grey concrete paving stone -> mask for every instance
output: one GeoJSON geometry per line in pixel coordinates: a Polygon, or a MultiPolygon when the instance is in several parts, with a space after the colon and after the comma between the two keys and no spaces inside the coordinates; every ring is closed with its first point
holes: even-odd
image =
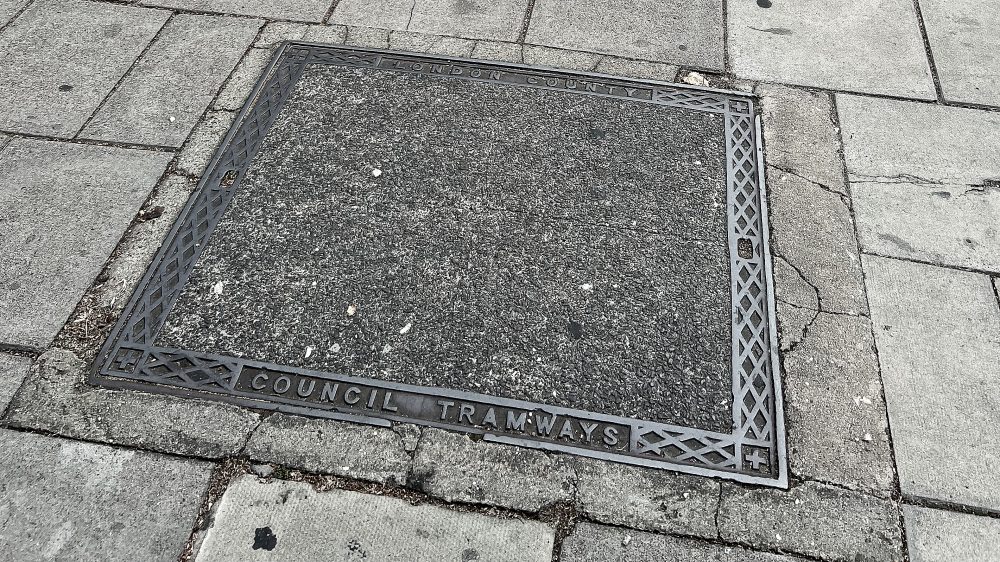
{"type": "Polygon", "coordinates": [[[0,413],[3,412],[27,375],[32,362],[30,358],[0,353],[0,413]]]}
{"type": "Polygon", "coordinates": [[[196,557],[200,561],[289,560],[371,560],[404,562],[424,560],[550,562],[555,533],[551,527],[536,521],[500,518],[428,505],[413,505],[401,499],[340,490],[318,492],[306,483],[276,481],[263,483],[253,477],[245,476],[235,481],[224,494],[196,557]]]}
{"type": "Polygon", "coordinates": [[[994,38],[1000,35],[1000,12],[994,9],[985,9],[983,3],[972,0],[920,0],[920,6],[936,68],[945,100],[999,106],[1000,102],[1000,59],[994,38]]]}
{"type": "Polygon", "coordinates": [[[141,448],[176,454],[212,458],[235,455],[240,452],[250,431],[260,418],[256,413],[229,405],[138,392],[97,389],[82,384],[90,367],[69,351],[52,349],[42,355],[10,405],[5,420],[10,426],[49,432],[68,437],[141,448]]]}
{"type": "Polygon", "coordinates": [[[366,47],[384,49],[389,49],[389,31],[385,29],[381,29],[366,27],[352,26],[348,26],[344,43],[351,46],[366,47]]]}
{"type": "Polygon", "coordinates": [[[394,50],[469,58],[477,42],[470,39],[432,35],[407,31],[391,31],[389,35],[390,48],[394,50]]]}
{"type": "Polygon", "coordinates": [[[277,46],[281,41],[290,40],[298,40],[322,43],[337,44],[342,44],[347,36],[347,27],[342,25],[331,25],[309,24],[286,22],[269,22],[261,32],[254,44],[255,48],[268,48],[277,46]]]}
{"type": "Polygon", "coordinates": [[[426,428],[415,452],[411,485],[424,492],[447,501],[486,504],[533,512],[560,501],[569,501],[573,498],[574,473],[568,459],[560,456],[552,456],[540,451],[474,440],[465,435],[432,428],[426,428]]]}
{"type": "Polygon", "coordinates": [[[790,471],[798,477],[828,482],[886,497],[892,492],[894,484],[893,461],[889,445],[888,424],[871,327],[868,318],[820,313],[810,325],[804,338],[794,350],[785,354],[783,361],[790,471]]]}
{"type": "Polygon", "coordinates": [[[608,75],[673,82],[679,70],[678,66],[665,63],[636,60],[610,56],[603,56],[594,69],[595,72],[608,75]]]}
{"type": "Polygon", "coordinates": [[[237,116],[237,111],[208,111],[205,116],[195,127],[178,156],[175,167],[179,173],[197,177],[201,176],[230,127],[237,116]]]}
{"type": "Polygon", "coordinates": [[[168,163],[172,155],[164,153],[29,139],[16,139],[0,153],[0,208],[8,209],[0,222],[5,233],[0,244],[0,342],[40,348],[48,345],[99,271],[168,163]]]}
{"type": "Polygon", "coordinates": [[[158,37],[80,134],[84,138],[140,144],[178,147],[182,144],[263,25],[263,21],[244,18],[220,17],[178,14],[165,25],[158,37]]]}
{"type": "Polygon", "coordinates": [[[690,2],[645,0],[537,0],[531,15],[526,41],[534,44],[684,65],[719,70],[723,70],[724,60],[722,3],[711,0],[695,0],[690,2]]]}
{"type": "Polygon", "coordinates": [[[773,167],[822,185],[828,189],[844,195],[848,195],[839,135],[839,129],[833,119],[835,111],[831,94],[816,92],[773,84],[760,84],[753,89],[760,99],[767,164],[773,167]]]}
{"type": "Polygon", "coordinates": [[[908,543],[908,550],[911,562],[951,562],[955,561],[1000,562],[1000,519],[955,512],[905,505],[903,511],[908,543]]]}
{"type": "Polygon", "coordinates": [[[222,14],[232,14],[261,17],[261,18],[307,22],[320,22],[330,6],[330,0],[141,0],[143,5],[222,14]]]}
{"type": "Polygon", "coordinates": [[[890,100],[881,100],[838,95],[837,104],[843,131],[845,156],[858,224],[859,237],[864,250],[886,255],[1000,272],[1000,188],[985,185],[986,180],[1000,178],[1000,113],[890,100]]]}
{"type": "Polygon", "coordinates": [[[212,110],[239,111],[271,60],[274,54],[270,48],[251,48],[236,66],[228,80],[212,104],[212,110]]]}
{"type": "Polygon", "coordinates": [[[78,0],[37,0],[0,35],[0,98],[6,100],[0,116],[0,129],[19,132],[69,138],[76,133],[128,69],[167,19],[170,12],[78,0]]]}
{"type": "Polygon", "coordinates": [[[816,311],[820,308],[819,291],[805,279],[802,274],[784,259],[777,256],[773,261],[773,272],[776,290],[776,298],[779,302],[789,304],[796,307],[816,311]]]}
{"type": "Polygon", "coordinates": [[[487,41],[477,41],[477,43],[472,54],[472,58],[479,59],[506,62],[523,63],[523,45],[514,43],[487,41]]]}
{"type": "Polygon", "coordinates": [[[36,560],[121,560],[175,561],[190,533],[209,480],[212,464],[0,429],[0,497],[4,498],[0,523],[0,549],[5,559],[26,562],[36,560]]]}
{"type": "Polygon", "coordinates": [[[330,23],[419,32],[460,37],[517,41],[528,4],[528,0],[463,0],[459,2],[448,0],[379,0],[374,3],[370,0],[342,0],[336,4],[330,23]]]}
{"type": "Polygon", "coordinates": [[[602,56],[585,52],[531,45],[524,45],[522,55],[524,63],[533,66],[542,66],[587,71],[593,71],[602,56]]]}
{"type": "Polygon", "coordinates": [[[15,17],[28,5],[31,0],[0,0],[0,27],[1,27],[7,24],[15,17]]]}
{"type": "Polygon", "coordinates": [[[887,562],[903,560],[902,531],[900,526],[898,505],[893,502],[815,482],[803,482],[787,492],[760,488],[746,488],[724,482],[718,519],[721,538],[725,541],[737,541],[756,549],[776,550],[838,562],[874,561],[887,562]]]}
{"type": "Polygon", "coordinates": [[[400,485],[404,484],[412,461],[404,446],[403,438],[390,428],[368,426],[329,420],[306,418],[278,413],[265,418],[254,431],[247,443],[245,454],[255,461],[264,461],[314,472],[327,473],[346,477],[400,485]]]}
{"type": "Polygon", "coordinates": [[[872,320],[882,369],[900,484],[903,493],[1000,511],[1000,482],[995,478],[1000,468],[1000,433],[987,428],[1000,427],[1000,386],[996,385],[1000,377],[1000,311],[989,276],[886,258],[865,256],[865,271],[872,307],[872,320]]]}
{"type": "Polygon", "coordinates": [[[865,314],[867,310],[860,260],[854,230],[853,220],[844,197],[794,175],[773,170],[768,179],[768,194],[774,253],[801,275],[795,277],[783,266],[781,275],[775,277],[775,296],[782,300],[785,294],[794,295],[802,292],[801,285],[803,279],[817,291],[820,310],[850,314],[865,314]]]}
{"type": "Polygon", "coordinates": [[[909,0],[846,0],[841,2],[818,2],[805,4],[789,2],[767,2],[765,8],[759,2],[733,2],[728,11],[729,29],[728,39],[730,62],[733,72],[740,77],[822,88],[935,100],[936,96],[913,3],[909,0]]]}
{"type": "Polygon", "coordinates": [[[668,536],[585,523],[576,526],[571,534],[564,539],[560,556],[560,562],[679,562],[710,561],[717,562],[793,562],[800,559],[796,557],[757,552],[737,546],[720,545],[682,537],[668,536]]]}
{"type": "Polygon", "coordinates": [[[779,300],[776,304],[776,315],[778,327],[779,348],[783,353],[793,349],[803,341],[809,326],[820,313],[816,308],[806,308],[788,304],[779,300]]]}
{"type": "Polygon", "coordinates": [[[639,529],[713,538],[718,534],[715,517],[718,504],[720,483],[716,480],[657,469],[645,468],[578,457],[572,460],[576,476],[576,491],[575,498],[579,511],[590,519],[604,523],[639,529]]]}

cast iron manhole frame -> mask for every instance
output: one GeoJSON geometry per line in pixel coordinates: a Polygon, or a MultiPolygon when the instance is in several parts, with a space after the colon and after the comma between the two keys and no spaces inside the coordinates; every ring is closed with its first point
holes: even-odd
{"type": "Polygon", "coordinates": [[[480,434],[486,440],[780,488],[788,485],[783,409],[780,381],[760,123],[752,96],[730,91],[515,64],[286,40],[262,74],[96,358],[88,382],[94,385],[229,402],[247,407],[386,426],[398,421],[480,434]],[[309,370],[224,355],[156,346],[154,341],[268,131],[307,65],[347,65],[619,98],[724,115],[726,137],[728,236],[731,270],[733,430],[730,434],[441,388],[415,386],[309,370]],[[569,445],[557,436],[517,432],[517,425],[500,430],[427,415],[383,408],[376,417],[371,412],[379,390],[379,401],[424,405],[429,400],[475,404],[528,415],[528,426],[541,414],[623,429],[620,451],[569,445]],[[357,388],[359,407],[324,407],[283,396],[266,396],[255,391],[260,375],[319,379],[357,388]]]}

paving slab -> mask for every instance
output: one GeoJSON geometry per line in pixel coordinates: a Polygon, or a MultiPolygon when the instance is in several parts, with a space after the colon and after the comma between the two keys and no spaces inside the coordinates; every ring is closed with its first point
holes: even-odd
{"type": "Polygon", "coordinates": [[[0,28],[10,22],[28,5],[31,0],[0,0],[0,28]]]}
{"type": "Polygon", "coordinates": [[[259,17],[268,19],[289,20],[303,22],[321,22],[331,4],[330,0],[142,0],[141,4],[149,6],[156,6],[175,9],[224,14],[233,14],[259,17]]]}
{"type": "Polygon", "coordinates": [[[760,550],[776,550],[831,561],[855,562],[859,560],[876,560],[881,562],[902,561],[904,556],[898,505],[894,502],[820,483],[807,481],[796,485],[786,492],[772,490],[746,488],[727,483],[723,484],[718,520],[721,540],[741,543],[760,550]]]}
{"type": "Polygon", "coordinates": [[[1000,511],[1000,485],[995,477],[1000,466],[996,453],[1000,448],[1000,433],[986,429],[1000,425],[1000,384],[1000,344],[995,335],[1000,332],[1000,311],[989,276],[886,258],[865,256],[865,271],[872,308],[872,320],[882,369],[900,484],[903,493],[1000,511]]]}
{"type": "Polygon", "coordinates": [[[259,422],[259,415],[249,410],[228,405],[149,394],[140,392],[96,389],[83,383],[91,367],[69,351],[55,348],[42,354],[9,407],[5,421],[13,427],[43,431],[72,438],[135,447],[173,454],[212,458],[236,455],[240,453],[251,430],[259,422]]]}
{"type": "Polygon", "coordinates": [[[341,490],[318,492],[306,483],[275,481],[265,483],[247,475],[235,481],[224,494],[195,559],[207,561],[282,560],[374,560],[395,561],[428,560],[550,561],[555,531],[545,524],[535,521],[494,517],[475,513],[456,511],[432,505],[415,505],[401,499],[341,490]]]}
{"type": "Polygon", "coordinates": [[[531,16],[525,42],[546,46],[585,51],[723,71],[724,60],[722,3],[711,0],[678,1],[630,0],[536,0],[531,16]]]}
{"type": "Polygon", "coordinates": [[[257,34],[264,22],[252,19],[178,14],[165,25],[158,37],[80,134],[84,138],[139,144],[177,147],[181,145],[257,34]]]}
{"type": "Polygon", "coordinates": [[[591,520],[608,524],[646,530],[712,538],[718,534],[715,516],[718,506],[720,482],[711,479],[654,469],[610,463],[590,459],[578,458],[573,460],[575,491],[574,499],[580,512],[591,520]]]}
{"type": "Polygon", "coordinates": [[[0,414],[4,411],[27,375],[32,362],[30,358],[0,353],[0,414]]]}
{"type": "Polygon", "coordinates": [[[610,56],[603,56],[594,68],[595,72],[611,75],[656,80],[667,82],[674,82],[680,66],[664,63],[637,60],[610,56]]]}
{"type": "Polygon", "coordinates": [[[722,545],[680,537],[661,535],[582,522],[576,526],[571,534],[564,539],[559,560],[563,562],[685,562],[698,561],[729,562],[793,562],[801,559],[796,557],[758,552],[737,546],[722,545]]]}
{"type": "Polygon", "coordinates": [[[820,312],[811,322],[802,340],[783,357],[790,470],[798,477],[832,483],[885,497],[889,496],[894,487],[894,466],[889,444],[888,422],[870,322],[867,318],[820,312]]]}
{"type": "MultiPolygon", "coordinates": [[[[195,177],[200,177],[211,160],[216,149],[237,116],[237,111],[218,110],[209,110],[204,117],[194,128],[191,134],[183,146],[176,160],[175,168],[180,173],[195,177]]],[[[251,85],[243,95],[249,95],[251,85]]]]}
{"type": "Polygon", "coordinates": [[[49,344],[106,261],[120,238],[171,159],[171,155],[166,153],[28,139],[15,139],[0,154],[0,206],[8,210],[1,220],[5,234],[0,243],[0,342],[42,349],[49,344]]]}
{"type": "Polygon", "coordinates": [[[330,19],[331,23],[377,28],[411,31],[461,37],[516,41],[520,33],[528,6],[528,0],[464,0],[456,2],[449,0],[380,0],[376,3],[369,0],[341,0],[336,6],[330,19]]]}
{"type": "Polygon", "coordinates": [[[442,36],[410,31],[392,31],[389,35],[390,48],[394,50],[469,58],[476,44],[475,40],[457,37],[442,36]]]}
{"type": "Polygon", "coordinates": [[[907,534],[909,555],[911,562],[948,562],[962,560],[981,562],[1000,562],[1000,519],[950,511],[907,505],[902,508],[907,534]]]}
{"type": "Polygon", "coordinates": [[[9,560],[130,560],[171,561],[176,560],[190,534],[213,466],[207,463],[5,430],[0,430],[0,497],[4,497],[3,516],[0,520],[0,549],[9,560]]]}
{"type": "Polygon", "coordinates": [[[468,436],[426,427],[415,451],[410,485],[426,493],[450,502],[476,503],[500,506],[530,512],[536,512],[556,502],[567,502],[572,499],[574,474],[572,466],[567,458],[511,446],[472,440],[468,436]]]}
{"type": "Polygon", "coordinates": [[[921,0],[919,4],[944,97],[948,101],[1000,106],[1000,58],[995,43],[991,38],[1000,34],[1000,13],[991,9],[985,9],[982,3],[971,0],[921,0]]]}
{"type": "Polygon", "coordinates": [[[19,132],[68,138],[74,136],[133,63],[169,17],[170,12],[78,0],[40,0],[34,3],[0,34],[0,96],[7,101],[0,117],[0,129],[19,132]]]}
{"type": "Polygon", "coordinates": [[[403,486],[412,463],[402,437],[391,428],[375,427],[327,420],[306,418],[278,413],[268,417],[256,428],[247,443],[245,452],[253,461],[264,461],[304,470],[403,486]]]}
{"type": "Polygon", "coordinates": [[[347,27],[342,25],[330,25],[308,24],[288,22],[269,22],[260,33],[254,44],[254,48],[269,48],[277,46],[281,41],[290,40],[297,40],[333,44],[343,43],[347,34],[347,27]]]}
{"type": "Polygon", "coordinates": [[[847,0],[840,2],[735,2],[728,6],[728,40],[730,63],[733,72],[740,77],[821,88],[926,99],[937,99],[913,2],[909,0],[847,0]]]}
{"type": "Polygon", "coordinates": [[[880,100],[837,95],[837,104],[843,131],[845,156],[857,218],[860,241],[864,250],[890,256],[1000,272],[1000,188],[987,182],[1000,176],[1000,113],[890,100],[880,100]]]}

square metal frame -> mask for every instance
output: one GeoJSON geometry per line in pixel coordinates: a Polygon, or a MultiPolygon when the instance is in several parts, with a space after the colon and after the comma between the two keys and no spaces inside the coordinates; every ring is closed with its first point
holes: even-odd
{"type": "Polygon", "coordinates": [[[138,390],[228,402],[248,407],[387,426],[394,422],[408,422],[480,434],[486,440],[774,487],[788,486],[783,408],[780,382],[760,124],[753,97],[736,92],[514,64],[301,42],[283,42],[255,87],[135,291],[95,361],[89,382],[103,387],[138,390]],[[731,269],[733,432],[723,433],[440,388],[414,386],[308,370],[259,361],[154,345],[157,335],[276,117],[308,65],[337,65],[363,67],[618,98],[723,115],[725,126],[727,172],[728,242],[731,269]],[[618,449],[582,446],[547,433],[474,426],[434,415],[437,411],[427,407],[434,399],[466,402],[500,410],[528,412],[529,425],[541,415],[612,425],[626,432],[618,449]],[[354,407],[306,402],[294,396],[267,395],[256,391],[260,376],[317,380],[353,386],[361,393],[390,395],[399,406],[374,414],[373,398],[354,407]]]}

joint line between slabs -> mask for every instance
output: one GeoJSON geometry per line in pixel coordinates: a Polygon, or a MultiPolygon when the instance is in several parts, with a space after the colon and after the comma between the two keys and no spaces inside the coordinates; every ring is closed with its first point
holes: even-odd
{"type": "Polygon", "coordinates": [[[524,45],[530,24],[531,19],[535,5],[536,0],[528,0],[528,2],[523,21],[522,26],[517,38],[516,43],[524,45]]]}
{"type": "Polygon", "coordinates": [[[924,46],[927,59],[938,103],[944,103],[945,100],[937,69],[931,48],[929,37],[927,33],[926,26],[918,0],[913,0],[913,4],[917,18],[918,26],[924,46]]]}
{"type": "Polygon", "coordinates": [[[163,33],[175,16],[175,12],[170,12],[167,18],[138,56],[129,67],[122,75],[109,92],[101,101],[91,114],[79,129],[72,137],[77,139],[96,117],[100,111],[115,94],[119,89],[126,79],[135,69],[144,58],[153,45],[157,43],[163,33]]]}

